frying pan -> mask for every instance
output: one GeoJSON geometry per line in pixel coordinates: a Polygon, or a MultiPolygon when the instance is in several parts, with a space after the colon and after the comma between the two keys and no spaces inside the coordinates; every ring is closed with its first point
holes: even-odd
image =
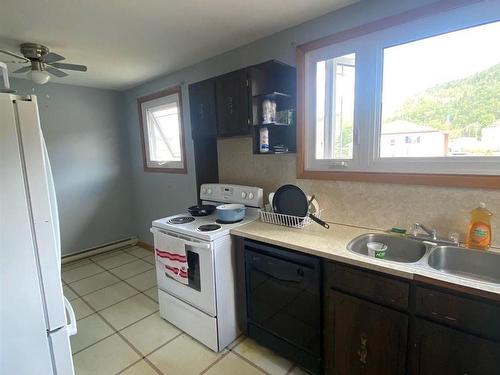
{"type": "Polygon", "coordinates": [[[188,208],[188,212],[193,216],[206,216],[211,214],[215,211],[216,207],[215,205],[195,205],[197,206],[192,206],[188,208]]]}
{"type": "Polygon", "coordinates": [[[288,184],[282,186],[276,191],[272,200],[273,211],[277,213],[282,214],[303,217],[309,216],[309,218],[326,228],[329,229],[329,224],[325,222],[309,212],[309,202],[305,193],[298,187],[294,185],[288,184]]]}

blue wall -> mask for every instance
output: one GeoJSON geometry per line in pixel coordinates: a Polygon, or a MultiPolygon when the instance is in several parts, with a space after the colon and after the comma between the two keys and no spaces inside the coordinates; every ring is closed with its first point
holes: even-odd
{"type": "Polygon", "coordinates": [[[11,79],[11,86],[21,94],[37,94],[42,128],[53,172],[58,204],[61,229],[62,253],[66,254],[131,236],[136,234],[133,215],[134,210],[129,172],[130,168],[128,140],[125,126],[122,121],[122,94],[115,91],[56,84],[36,85],[25,79],[11,79]]]}

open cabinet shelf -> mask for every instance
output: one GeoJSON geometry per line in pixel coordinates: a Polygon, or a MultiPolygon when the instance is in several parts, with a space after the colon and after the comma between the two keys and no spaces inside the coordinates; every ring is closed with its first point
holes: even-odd
{"type": "Polygon", "coordinates": [[[261,155],[274,155],[294,153],[296,152],[296,127],[294,123],[290,125],[280,125],[268,126],[264,125],[260,126],[254,126],[253,153],[261,155]],[[260,129],[265,128],[263,127],[268,127],[269,141],[269,152],[260,153],[260,129]],[[284,152],[275,152],[274,147],[278,145],[283,145],[288,147],[288,151],[284,152]]]}
{"type": "Polygon", "coordinates": [[[285,64],[274,64],[271,66],[261,66],[257,67],[252,71],[254,88],[252,99],[252,120],[251,125],[253,136],[253,153],[257,155],[275,155],[292,153],[296,153],[296,136],[295,113],[296,101],[295,97],[296,93],[295,76],[296,72],[294,68],[285,64]],[[268,99],[276,102],[276,113],[283,112],[281,116],[277,115],[276,121],[268,123],[264,123],[262,111],[263,109],[263,102],[268,99]],[[267,127],[269,136],[269,152],[260,153],[260,130],[267,127]],[[274,151],[274,147],[278,145],[282,145],[289,149],[285,152],[278,152],[274,151]]]}

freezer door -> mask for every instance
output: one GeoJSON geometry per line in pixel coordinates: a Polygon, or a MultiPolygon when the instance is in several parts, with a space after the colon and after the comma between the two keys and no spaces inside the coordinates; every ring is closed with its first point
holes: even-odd
{"type": "MultiPolygon", "coordinates": [[[[46,178],[48,183],[49,201],[50,207],[52,212],[54,233],[56,245],[57,257],[59,259],[61,259],[61,247],[59,219],[57,201],[55,189],[51,167],[47,151],[45,142],[43,137],[43,133],[41,133],[45,165],[46,174],[46,178]]],[[[60,268],[61,263],[62,262],[58,262],[60,268]]]]}
{"type": "Polygon", "coordinates": [[[39,270],[42,292],[45,304],[47,331],[53,331],[66,325],[66,316],[64,307],[60,267],[61,260],[56,236],[57,212],[53,212],[55,202],[51,203],[50,180],[49,162],[44,151],[44,145],[39,118],[36,97],[32,96],[30,101],[17,100],[14,105],[17,111],[18,125],[21,138],[21,151],[24,158],[24,166],[29,195],[28,199],[33,222],[33,229],[35,240],[35,257],[39,265],[39,270]]]}
{"type": "Polygon", "coordinates": [[[35,374],[53,374],[50,346],[47,335],[43,296],[40,287],[37,261],[34,256],[35,248],[28,199],[24,178],[20,138],[18,136],[15,113],[10,94],[0,94],[0,174],[2,178],[0,185],[0,351],[0,374],[30,375],[35,374]]]}

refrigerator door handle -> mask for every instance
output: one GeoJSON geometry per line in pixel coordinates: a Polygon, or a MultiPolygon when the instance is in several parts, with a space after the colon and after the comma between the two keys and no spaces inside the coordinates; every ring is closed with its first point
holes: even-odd
{"type": "Polygon", "coordinates": [[[69,317],[69,323],[67,326],[67,331],[69,336],[74,336],[77,332],[77,327],[75,313],[72,306],[69,301],[66,297],[64,297],[64,301],[65,307],[69,317]]]}

